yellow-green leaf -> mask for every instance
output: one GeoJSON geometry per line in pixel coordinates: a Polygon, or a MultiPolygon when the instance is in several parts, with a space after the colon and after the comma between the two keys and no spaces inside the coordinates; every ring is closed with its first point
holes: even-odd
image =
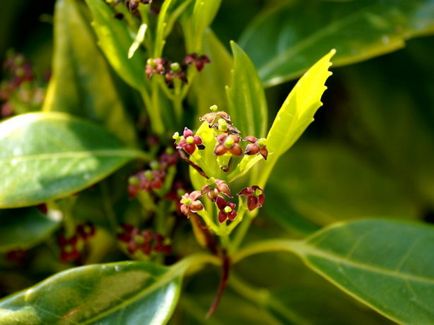
{"type": "Polygon", "coordinates": [[[55,43],[53,66],[53,72],[43,109],[47,111],[60,111],[87,118],[100,122],[110,131],[126,143],[135,144],[134,125],[127,115],[118,94],[106,62],[98,48],[91,29],[84,17],[80,3],[74,0],[61,0],[56,2],[54,31],[55,43]]]}

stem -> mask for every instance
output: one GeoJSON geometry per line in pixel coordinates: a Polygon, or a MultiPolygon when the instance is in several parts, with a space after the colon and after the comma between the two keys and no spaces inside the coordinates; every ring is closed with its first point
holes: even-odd
{"type": "Polygon", "coordinates": [[[172,267],[175,273],[188,273],[190,270],[190,274],[195,273],[202,268],[204,264],[209,264],[217,266],[221,266],[221,260],[216,256],[208,254],[194,254],[184,258],[178,262],[174,265],[172,267]]]}
{"type": "Polygon", "coordinates": [[[219,286],[215,297],[207,313],[206,318],[209,318],[216,310],[219,304],[226,287],[229,278],[230,264],[230,260],[225,250],[222,253],[221,275],[219,286]]]}
{"type": "Polygon", "coordinates": [[[200,215],[203,220],[209,229],[218,235],[222,235],[221,234],[220,228],[214,224],[214,222],[210,219],[208,213],[204,210],[200,210],[202,211],[198,211],[197,214],[200,215]]]}
{"type": "Polygon", "coordinates": [[[103,207],[105,214],[107,215],[110,226],[112,230],[116,235],[118,225],[117,220],[109,195],[109,191],[106,182],[102,182],[100,185],[101,193],[102,193],[103,207]]]}
{"type": "Polygon", "coordinates": [[[175,78],[174,85],[175,89],[174,90],[174,95],[173,100],[177,124],[181,122],[182,120],[183,109],[182,104],[183,98],[181,93],[181,89],[182,85],[180,80],[176,79],[175,78]]]}
{"type": "Polygon", "coordinates": [[[150,119],[152,131],[156,134],[161,136],[164,132],[164,125],[162,121],[159,109],[158,103],[158,99],[157,95],[158,87],[155,82],[152,82],[152,97],[149,97],[149,94],[144,90],[141,91],[142,98],[143,98],[148,115],[150,119]]]}
{"type": "Polygon", "coordinates": [[[229,285],[242,296],[247,299],[253,302],[262,307],[267,307],[272,310],[286,318],[288,320],[295,324],[309,324],[310,322],[297,314],[297,313],[290,309],[279,301],[275,299],[269,291],[265,289],[253,287],[234,275],[231,275],[229,285]]]}
{"type": "Polygon", "coordinates": [[[246,235],[251,223],[253,219],[248,214],[248,219],[241,223],[241,224],[232,242],[231,251],[231,253],[236,251],[240,245],[245,236],[246,235]]]}
{"type": "Polygon", "coordinates": [[[232,260],[234,264],[252,255],[269,252],[284,251],[292,252],[298,254],[303,251],[302,242],[298,240],[279,239],[277,240],[269,240],[260,242],[250,245],[245,248],[238,251],[232,256],[232,260]]]}
{"type": "Polygon", "coordinates": [[[247,220],[241,223],[241,225],[238,230],[236,234],[232,244],[231,251],[232,252],[236,251],[241,244],[246,235],[249,228],[253,220],[256,216],[258,210],[250,211],[247,210],[246,207],[245,203],[239,206],[242,208],[240,216],[244,216],[244,215],[247,211],[247,220]]]}

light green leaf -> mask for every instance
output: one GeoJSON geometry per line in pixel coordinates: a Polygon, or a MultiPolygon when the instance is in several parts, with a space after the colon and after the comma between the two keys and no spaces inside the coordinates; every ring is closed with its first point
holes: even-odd
{"type": "Polygon", "coordinates": [[[216,138],[217,133],[214,128],[210,128],[208,122],[203,122],[197,131],[196,135],[200,136],[205,147],[203,150],[197,150],[190,156],[190,160],[197,165],[201,166],[203,170],[208,177],[214,177],[218,179],[223,179],[225,178],[224,174],[219,165],[215,155],[214,150],[216,143],[215,136],[216,138]]]}
{"type": "MultiPolygon", "coordinates": [[[[264,164],[257,182],[259,186],[265,186],[267,180],[272,169],[280,156],[288,150],[297,140],[313,120],[313,117],[318,108],[322,105],[321,98],[326,89],[325,82],[332,73],[328,70],[331,65],[330,61],[336,50],[332,50],[311,67],[297,83],[286,99],[279,111],[267,135],[267,146],[269,154],[268,160],[264,164]]],[[[242,159],[251,159],[248,155],[242,159]]]]}
{"type": "Polygon", "coordinates": [[[153,57],[161,57],[163,54],[163,50],[166,42],[166,38],[170,33],[176,21],[181,15],[188,7],[192,0],[185,0],[181,1],[177,0],[166,0],[162,5],[159,13],[158,18],[154,50],[153,57]]]}
{"type": "Polygon", "coordinates": [[[135,143],[134,125],[126,114],[116,89],[107,64],[96,45],[92,32],[83,15],[80,3],[74,0],[61,0],[56,2],[55,19],[55,48],[53,66],[53,71],[43,109],[47,111],[61,111],[102,122],[108,130],[125,142],[131,144],[135,143]]]}
{"type": "Polygon", "coordinates": [[[37,285],[22,292],[6,298],[0,302],[0,324],[6,324],[111,324],[163,324],[167,322],[173,311],[179,296],[182,272],[174,269],[170,269],[147,262],[120,262],[108,264],[85,266],[64,271],[49,278],[37,285]]]}
{"type": "Polygon", "coordinates": [[[216,104],[220,110],[227,111],[228,107],[225,90],[225,86],[229,84],[230,78],[230,68],[232,65],[232,58],[224,46],[213,32],[208,29],[203,33],[203,53],[209,57],[211,64],[207,65],[201,72],[197,74],[192,83],[192,100],[196,102],[199,116],[209,113],[209,107],[216,104]]]}
{"type": "Polygon", "coordinates": [[[130,59],[134,56],[135,52],[139,49],[140,46],[143,42],[144,41],[146,32],[148,27],[147,24],[141,24],[138,30],[135,38],[133,43],[130,47],[128,51],[128,59],[130,59]]]}
{"type": "Polygon", "coordinates": [[[85,0],[92,14],[93,20],[92,24],[99,40],[99,44],[101,48],[111,65],[121,78],[131,86],[140,91],[146,87],[145,72],[145,60],[137,54],[128,60],[128,53],[130,46],[134,41],[128,28],[125,23],[115,18],[114,13],[110,7],[103,1],[85,0]]]}
{"type": "Polygon", "coordinates": [[[239,42],[249,55],[257,67],[261,78],[267,86],[275,85],[296,77],[308,68],[316,59],[320,55],[331,48],[336,48],[337,52],[335,65],[344,65],[365,60],[403,47],[407,39],[421,35],[429,34],[434,32],[434,7],[431,0],[393,1],[363,0],[359,1],[285,1],[258,16],[244,32],[239,42]]]}
{"type": "Polygon", "coordinates": [[[216,15],[221,3],[221,0],[195,0],[194,5],[191,10],[186,13],[181,19],[181,23],[183,27],[186,40],[186,47],[188,52],[197,52],[201,50],[202,36],[206,30],[210,25],[216,15]]]}
{"type": "Polygon", "coordinates": [[[89,122],[61,113],[36,113],[20,115],[0,123],[0,159],[1,163],[0,176],[2,183],[0,190],[0,208],[27,206],[66,196],[83,189],[99,181],[113,172],[129,161],[135,158],[147,158],[142,152],[125,147],[104,129],[89,122]]]}
{"type": "Polygon", "coordinates": [[[0,210],[0,252],[5,252],[17,249],[27,249],[39,243],[49,236],[57,227],[59,223],[58,220],[55,220],[42,213],[37,208],[25,208],[23,209],[14,209],[0,210]]]}
{"type": "Polygon", "coordinates": [[[293,250],[303,258],[307,265],[347,293],[398,323],[409,324],[430,324],[434,318],[434,277],[433,273],[434,265],[434,228],[425,226],[381,220],[369,220],[336,225],[319,232],[301,243],[293,246],[293,250]]]}
{"type": "Polygon", "coordinates": [[[231,46],[234,59],[234,63],[231,73],[232,75],[230,87],[226,88],[227,95],[229,106],[228,111],[231,116],[234,123],[244,136],[250,135],[255,136],[260,138],[265,136],[268,124],[268,112],[264,89],[256,71],[255,67],[247,55],[235,42],[231,42],[231,46]]]}

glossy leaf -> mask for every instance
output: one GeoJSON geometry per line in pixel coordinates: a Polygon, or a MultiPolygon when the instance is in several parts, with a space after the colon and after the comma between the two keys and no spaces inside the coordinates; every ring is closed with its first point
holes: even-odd
{"type": "Polygon", "coordinates": [[[231,42],[231,45],[234,61],[231,73],[231,81],[230,86],[226,88],[229,106],[228,111],[234,123],[244,136],[250,135],[258,137],[264,137],[268,126],[268,112],[264,89],[256,71],[255,67],[247,55],[235,42],[231,42]]]}
{"type": "Polygon", "coordinates": [[[134,125],[126,114],[109,71],[109,67],[98,49],[91,30],[82,13],[82,9],[79,2],[72,0],[61,0],[56,2],[55,19],[55,49],[53,65],[53,71],[43,109],[47,111],[60,111],[87,118],[100,122],[121,140],[130,144],[135,142],[134,125]]]}
{"type": "Polygon", "coordinates": [[[93,324],[163,324],[167,322],[177,302],[180,290],[181,280],[181,273],[149,262],[121,262],[112,264],[92,265],[71,269],[55,275],[37,285],[17,294],[0,301],[0,324],[17,324],[23,322],[27,324],[76,324],[80,323],[93,324]]]}
{"type": "Polygon", "coordinates": [[[17,249],[27,249],[44,240],[56,229],[59,223],[58,221],[42,213],[37,208],[25,208],[23,209],[14,209],[0,210],[0,252],[5,252],[17,249]]]}
{"type": "Polygon", "coordinates": [[[92,14],[93,20],[92,24],[99,40],[99,44],[101,48],[111,65],[121,78],[131,86],[140,91],[145,87],[145,60],[139,55],[135,55],[129,59],[128,54],[129,49],[134,40],[126,24],[122,21],[116,19],[114,13],[107,3],[103,1],[85,0],[92,14]]]}
{"type": "Polygon", "coordinates": [[[234,266],[233,275],[230,279],[229,286],[242,296],[244,300],[254,303],[261,312],[267,312],[282,324],[288,324],[347,325],[350,319],[352,324],[389,324],[387,320],[349,297],[334,286],[309,269],[295,256],[285,253],[279,252],[277,253],[255,255],[234,266]]]}
{"type": "Polygon", "coordinates": [[[2,182],[0,189],[0,208],[35,205],[50,200],[66,196],[83,189],[99,181],[132,159],[145,156],[142,152],[124,147],[119,141],[102,128],[89,122],[78,119],[62,113],[38,113],[19,115],[0,124],[0,159],[2,167],[0,171],[0,178],[2,182]]]}
{"type": "MultiPolygon", "coordinates": [[[[324,226],[334,222],[380,215],[401,218],[417,218],[421,208],[417,202],[407,195],[405,189],[401,188],[398,180],[384,173],[367,161],[360,158],[362,154],[355,150],[331,141],[314,142],[302,141],[278,161],[267,184],[267,203],[264,208],[268,215],[276,221],[290,228],[299,226],[303,224],[308,227],[310,223],[319,226],[324,226]]],[[[314,229],[312,226],[306,229],[314,229]]]]}
{"type": "Polygon", "coordinates": [[[216,104],[220,110],[227,111],[228,107],[225,90],[225,86],[229,84],[230,80],[230,68],[232,65],[232,58],[224,46],[217,37],[211,30],[206,30],[203,35],[203,52],[209,57],[211,64],[206,65],[204,69],[201,72],[197,74],[192,83],[192,98],[197,104],[199,116],[210,112],[209,107],[216,104]]]}
{"type": "Polygon", "coordinates": [[[296,77],[308,68],[316,59],[320,55],[331,48],[336,48],[337,52],[335,65],[343,65],[361,61],[401,48],[409,38],[434,32],[434,8],[431,0],[397,0],[384,1],[364,0],[362,1],[300,1],[296,2],[290,1],[281,2],[278,6],[259,15],[244,32],[240,40],[240,45],[244,48],[258,68],[259,74],[264,83],[269,86],[275,85],[296,77]]]}
{"type": "MultiPolygon", "coordinates": [[[[330,60],[336,51],[332,50],[311,67],[297,83],[286,99],[276,116],[267,136],[267,147],[269,154],[268,160],[264,164],[257,182],[260,186],[264,186],[272,169],[280,156],[288,150],[298,139],[312,121],[314,115],[318,108],[322,105],[321,98],[326,89],[325,82],[332,73],[328,70],[331,65],[330,60]]],[[[253,159],[252,156],[246,156],[242,159],[253,159]]]]}
{"type": "Polygon", "coordinates": [[[434,267],[434,231],[432,227],[381,220],[368,220],[336,225],[319,232],[300,244],[294,245],[293,250],[303,258],[307,265],[345,292],[398,323],[411,324],[430,324],[434,318],[434,305],[430,302],[434,301],[434,276],[432,271],[434,267]]]}

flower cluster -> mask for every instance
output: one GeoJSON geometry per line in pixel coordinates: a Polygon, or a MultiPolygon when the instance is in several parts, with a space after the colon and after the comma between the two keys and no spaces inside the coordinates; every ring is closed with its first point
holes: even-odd
{"type": "MultiPolygon", "coordinates": [[[[233,196],[230,188],[227,182],[221,179],[215,179],[206,174],[210,170],[204,171],[200,166],[200,161],[192,161],[191,155],[198,149],[204,149],[205,147],[201,137],[188,128],[185,128],[182,137],[177,131],[173,137],[177,149],[182,153],[188,155],[180,155],[203,176],[207,179],[207,184],[200,189],[185,194],[181,197],[180,204],[180,211],[188,217],[196,214],[200,215],[205,208],[202,200],[205,199],[211,200],[218,212],[218,223],[233,222],[237,216],[239,202],[244,198],[249,211],[262,207],[265,200],[263,189],[256,185],[243,188],[237,195],[233,196]]],[[[241,137],[241,133],[233,124],[229,115],[223,111],[218,111],[217,105],[211,107],[211,113],[207,113],[199,119],[208,125],[208,127],[215,130],[215,140],[213,152],[216,157],[225,155],[229,156],[260,155],[267,160],[268,152],[266,145],[265,139],[259,139],[253,136],[241,137]]],[[[221,167],[225,173],[229,169],[221,167]]],[[[208,141],[206,145],[211,145],[208,141]]]]}
{"type": "Polygon", "coordinates": [[[59,235],[57,240],[60,250],[60,260],[65,263],[79,261],[82,255],[82,252],[86,243],[95,235],[96,230],[94,225],[90,223],[84,223],[76,226],[75,232],[72,236],[68,237],[64,234],[59,235]]]}
{"type": "Polygon", "coordinates": [[[181,64],[177,62],[172,62],[165,58],[149,58],[146,65],[145,72],[148,79],[155,75],[160,75],[164,77],[164,81],[169,87],[173,87],[176,79],[181,81],[183,83],[188,83],[187,74],[187,69],[188,65],[194,65],[199,72],[204,68],[205,64],[210,63],[209,58],[205,55],[200,55],[193,53],[186,56],[181,64]]]}
{"type": "Polygon", "coordinates": [[[157,190],[161,189],[164,184],[168,168],[175,165],[178,158],[178,154],[172,150],[174,149],[169,148],[160,156],[158,161],[154,161],[150,163],[150,169],[143,170],[138,172],[134,175],[130,176],[128,183],[128,190],[130,197],[136,197],[139,191],[144,191],[148,192],[157,190]]]}
{"type": "Polygon", "coordinates": [[[5,78],[0,84],[0,117],[7,117],[16,113],[16,107],[30,107],[30,109],[34,109],[39,108],[43,101],[45,94],[43,89],[37,84],[35,75],[31,65],[21,54],[15,54],[11,52],[8,54],[3,66],[3,70],[5,78]]]}
{"type": "Polygon", "coordinates": [[[170,254],[171,250],[171,246],[167,242],[166,238],[160,234],[149,230],[142,230],[130,224],[123,224],[121,227],[121,231],[118,235],[118,240],[122,242],[126,247],[129,253],[133,255],[139,252],[143,253],[144,255],[149,256],[153,252],[166,254],[170,254]]]}

